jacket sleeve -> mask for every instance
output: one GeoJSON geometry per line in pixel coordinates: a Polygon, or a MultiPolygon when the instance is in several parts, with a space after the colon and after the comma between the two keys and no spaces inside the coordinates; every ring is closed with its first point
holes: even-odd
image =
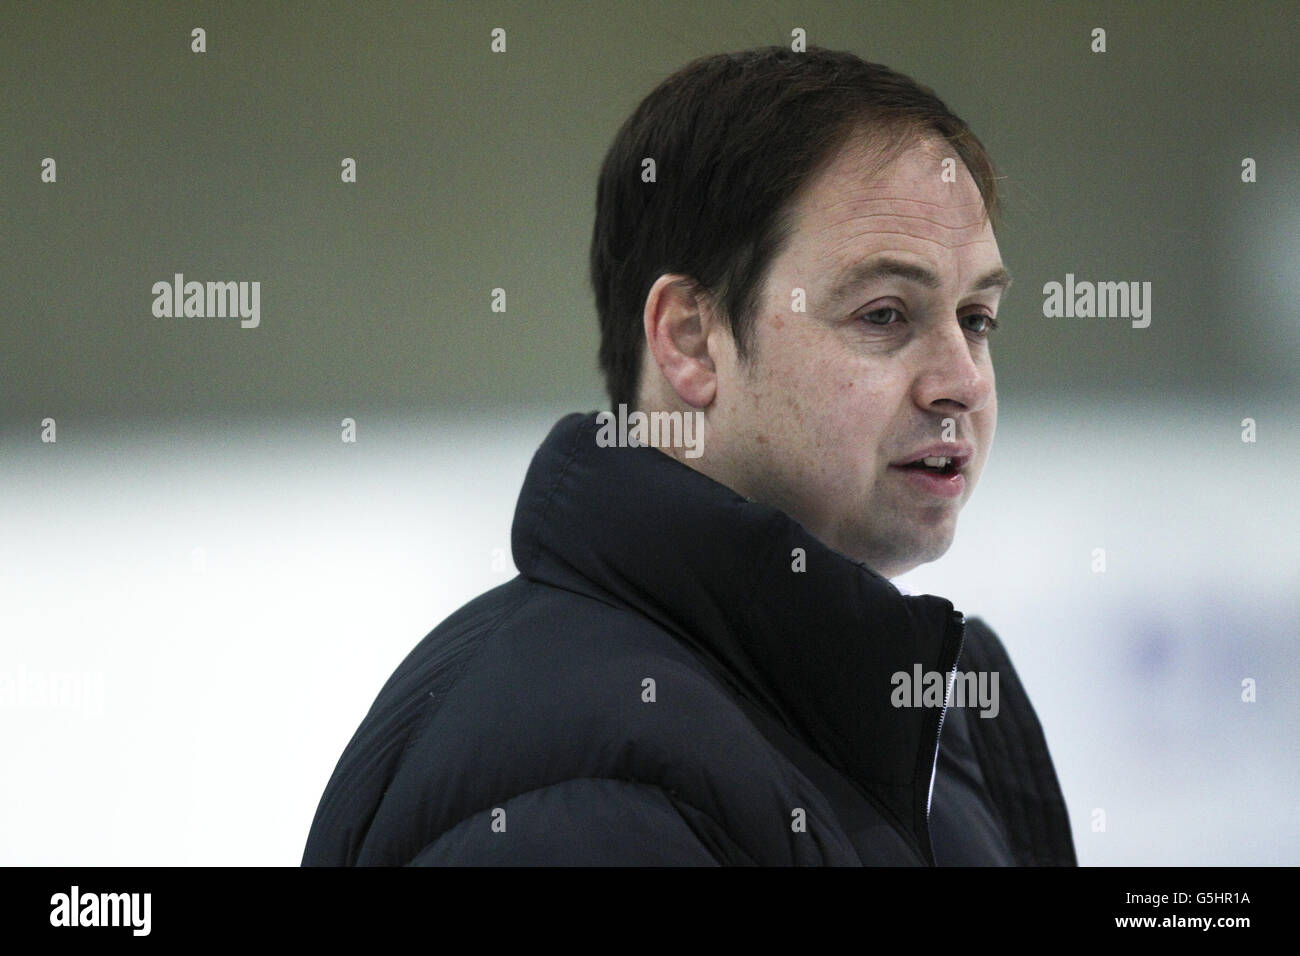
{"type": "Polygon", "coordinates": [[[710,816],[681,802],[653,784],[606,778],[577,778],[523,793],[462,820],[423,848],[408,864],[418,866],[506,865],[513,866],[715,866],[730,862],[747,863],[746,855],[710,816]]]}

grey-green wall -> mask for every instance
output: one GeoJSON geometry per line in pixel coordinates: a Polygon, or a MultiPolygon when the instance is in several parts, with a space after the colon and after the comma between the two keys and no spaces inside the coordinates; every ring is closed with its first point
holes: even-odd
{"type": "Polygon", "coordinates": [[[619,123],[660,79],[699,54],[788,41],[796,26],[813,42],[884,62],[930,84],[982,137],[1005,176],[1008,216],[999,238],[1016,279],[994,347],[1003,404],[1075,396],[1092,403],[1172,396],[1193,404],[1295,396],[1300,338],[1300,72],[1298,3],[699,3],[553,3],[5,3],[0,10],[0,177],[0,430],[31,438],[45,415],[68,422],[350,414],[371,409],[402,415],[460,406],[599,407],[606,403],[595,363],[596,323],[585,271],[597,168],[619,123]],[[1118,319],[1044,319],[1042,284],[1070,272],[1081,278],[1152,282],[1153,323],[1141,331],[1118,319]],[[242,330],[235,320],[153,318],[151,285],[178,272],[192,279],[261,281],[261,327],[242,330]],[[340,182],[341,158],[358,160],[358,183],[340,182]],[[1091,29],[1106,28],[1108,52],[1089,52],[1091,29]],[[190,30],[207,30],[207,53],[190,53],[190,30]],[[1257,160],[1258,183],[1241,183],[1242,158],[1257,160]],[[507,53],[489,51],[492,28],[507,30],[507,53]],[[57,160],[57,184],[39,181],[44,157],[57,160]],[[508,312],[491,311],[490,290],[507,289],[508,312]]]}

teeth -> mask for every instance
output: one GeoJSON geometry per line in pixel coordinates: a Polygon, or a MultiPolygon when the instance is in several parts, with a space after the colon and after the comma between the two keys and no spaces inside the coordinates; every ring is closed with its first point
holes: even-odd
{"type": "Polygon", "coordinates": [[[945,457],[927,457],[922,459],[922,463],[928,467],[942,468],[948,465],[952,459],[945,457]]]}

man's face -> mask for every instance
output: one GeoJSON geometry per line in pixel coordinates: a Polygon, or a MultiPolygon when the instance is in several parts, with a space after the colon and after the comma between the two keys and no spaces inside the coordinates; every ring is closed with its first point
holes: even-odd
{"type": "Polygon", "coordinates": [[[929,142],[911,148],[875,176],[859,149],[847,148],[811,183],[796,205],[793,235],[771,266],[756,319],[750,363],[742,366],[725,346],[719,353],[716,400],[708,409],[706,452],[698,467],[741,493],[784,509],[829,545],[890,578],[944,555],[953,540],[959,511],[971,495],[987,457],[996,427],[995,382],[988,337],[1006,280],[996,241],[975,182],[958,159],[945,183],[942,145],[929,142]],[[901,467],[934,445],[970,455],[954,478],[901,467]],[[795,311],[795,289],[806,292],[806,311],[795,311]],[[846,270],[878,267],[851,280],[846,270]]]}

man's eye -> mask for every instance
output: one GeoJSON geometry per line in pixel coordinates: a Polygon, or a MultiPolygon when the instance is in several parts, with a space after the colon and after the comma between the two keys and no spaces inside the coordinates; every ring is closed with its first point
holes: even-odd
{"type": "Polygon", "coordinates": [[[970,328],[970,331],[982,336],[987,336],[998,328],[999,324],[994,317],[985,313],[980,312],[968,314],[962,318],[967,319],[982,320],[984,324],[982,327],[970,328]]]}
{"type": "Polygon", "coordinates": [[[859,319],[865,321],[869,324],[883,326],[888,324],[888,319],[890,316],[897,315],[901,316],[900,311],[892,307],[883,307],[859,314],[859,319]],[[885,321],[876,321],[874,317],[884,317],[885,321]]]}

